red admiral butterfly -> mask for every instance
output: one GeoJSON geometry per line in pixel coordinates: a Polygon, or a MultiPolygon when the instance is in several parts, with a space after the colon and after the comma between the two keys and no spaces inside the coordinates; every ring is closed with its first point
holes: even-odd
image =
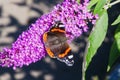
{"type": "Polygon", "coordinates": [[[58,58],[56,59],[62,62],[66,63],[67,66],[73,66],[74,62],[73,58],[73,54],[71,53],[71,49],[68,43],[67,42],[67,38],[65,34],[66,34],[65,29],[65,27],[62,23],[58,21],[57,23],[56,21],[56,25],[55,23],[52,28],[47,32],[46,31],[43,35],[43,40],[45,45],[46,51],[51,58],[58,58]]]}

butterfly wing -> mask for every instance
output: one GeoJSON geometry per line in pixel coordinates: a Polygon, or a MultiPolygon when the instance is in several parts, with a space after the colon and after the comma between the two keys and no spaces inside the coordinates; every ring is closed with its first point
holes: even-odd
{"type": "Polygon", "coordinates": [[[66,38],[63,36],[66,36],[62,33],[56,33],[58,32],[55,33],[51,32],[47,32],[47,41],[46,42],[44,41],[46,49],[50,49],[48,50],[50,51],[47,50],[47,53],[51,53],[55,55],[53,56],[58,56],[58,54],[63,53],[66,49],[68,46],[66,43],[66,38]],[[63,48],[63,46],[64,46],[64,47],[63,48]]]}
{"type": "Polygon", "coordinates": [[[74,64],[73,54],[71,54],[71,49],[68,44],[67,42],[67,38],[66,38],[64,25],[62,23],[58,23],[56,24],[55,25],[55,26],[51,28],[49,32],[46,32],[43,36],[43,42],[44,40],[46,50],[49,56],[53,58],[58,58],[56,59],[62,62],[66,63],[66,65],[71,66],[74,64]]]}
{"type": "Polygon", "coordinates": [[[69,54],[63,58],[58,58],[57,56],[57,60],[58,60],[65,63],[67,66],[73,66],[74,62],[74,58],[72,53],[70,51],[69,54]]]}

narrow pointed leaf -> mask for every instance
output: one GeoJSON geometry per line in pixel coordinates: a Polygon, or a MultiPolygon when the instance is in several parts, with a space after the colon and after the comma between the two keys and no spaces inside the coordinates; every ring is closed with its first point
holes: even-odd
{"type": "Polygon", "coordinates": [[[86,68],[87,68],[92,59],[92,58],[95,54],[98,48],[99,48],[103,41],[106,35],[107,30],[108,26],[108,15],[106,11],[105,10],[99,18],[98,21],[97,21],[93,31],[90,35],[88,41],[89,39],[89,44],[87,53],[86,54],[86,68]]]}
{"type": "Polygon", "coordinates": [[[108,72],[111,68],[113,64],[114,64],[118,57],[120,57],[120,24],[119,24],[115,32],[114,39],[115,37],[115,39],[112,45],[110,52],[108,64],[108,69],[107,70],[108,72]]]}
{"type": "Polygon", "coordinates": [[[117,45],[119,52],[120,50],[120,25],[118,25],[118,26],[115,33],[115,38],[117,45]]]}
{"type": "Polygon", "coordinates": [[[112,25],[116,25],[116,24],[120,23],[120,15],[119,15],[116,20],[112,23],[112,25]]]}
{"type": "Polygon", "coordinates": [[[93,6],[100,0],[91,0],[88,6],[87,7],[89,11],[92,7],[93,6]]]}
{"type": "Polygon", "coordinates": [[[106,0],[99,0],[94,10],[94,14],[101,14],[102,11],[103,13],[103,8],[106,3],[106,0]]]}
{"type": "Polygon", "coordinates": [[[109,71],[111,68],[113,64],[117,59],[120,55],[120,53],[118,49],[116,41],[114,41],[111,48],[109,58],[107,71],[109,71]]]}

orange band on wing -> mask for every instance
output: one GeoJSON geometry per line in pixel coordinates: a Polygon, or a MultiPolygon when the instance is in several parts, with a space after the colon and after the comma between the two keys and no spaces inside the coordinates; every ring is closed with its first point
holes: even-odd
{"type": "Polygon", "coordinates": [[[55,32],[60,32],[65,33],[65,31],[60,29],[53,29],[50,31],[55,32]]]}
{"type": "Polygon", "coordinates": [[[61,58],[65,57],[69,52],[71,50],[70,46],[65,52],[66,53],[59,54],[58,57],[61,58]]]}
{"type": "Polygon", "coordinates": [[[46,50],[48,54],[51,58],[54,58],[54,54],[53,53],[50,49],[51,48],[46,48],[46,50]]]}
{"type": "Polygon", "coordinates": [[[44,33],[43,36],[43,41],[46,42],[47,40],[47,33],[44,33]]]}

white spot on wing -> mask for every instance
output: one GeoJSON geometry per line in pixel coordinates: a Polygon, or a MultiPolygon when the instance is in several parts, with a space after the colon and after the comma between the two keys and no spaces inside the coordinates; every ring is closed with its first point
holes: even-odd
{"type": "Polygon", "coordinates": [[[73,55],[71,55],[67,57],[70,59],[73,58],[73,55]]]}
{"type": "Polygon", "coordinates": [[[64,27],[64,25],[59,25],[60,28],[64,27]]]}
{"type": "Polygon", "coordinates": [[[69,59],[65,60],[68,61],[68,60],[69,59]]]}

